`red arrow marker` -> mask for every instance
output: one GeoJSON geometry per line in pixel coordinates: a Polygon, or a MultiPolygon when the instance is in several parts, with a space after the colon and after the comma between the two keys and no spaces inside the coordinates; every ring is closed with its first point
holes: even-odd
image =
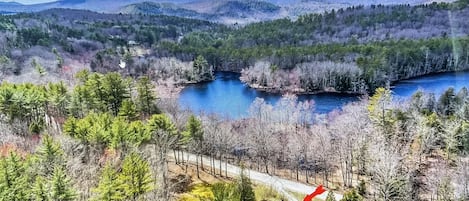
{"type": "Polygon", "coordinates": [[[312,201],[312,199],[318,195],[319,195],[325,192],[326,191],[323,187],[322,185],[319,185],[316,189],[312,194],[308,195],[304,198],[304,201],[312,201]]]}

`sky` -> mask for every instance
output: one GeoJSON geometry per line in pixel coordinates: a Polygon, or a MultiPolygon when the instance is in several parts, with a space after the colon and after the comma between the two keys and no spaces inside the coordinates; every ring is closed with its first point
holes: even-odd
{"type": "Polygon", "coordinates": [[[24,4],[35,4],[39,3],[52,2],[57,0],[0,0],[0,2],[11,2],[13,1],[24,4]]]}

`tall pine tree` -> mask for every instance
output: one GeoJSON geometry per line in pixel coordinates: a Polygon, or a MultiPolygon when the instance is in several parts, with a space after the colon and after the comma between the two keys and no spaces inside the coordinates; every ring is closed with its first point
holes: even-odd
{"type": "Polygon", "coordinates": [[[35,180],[34,185],[32,191],[32,200],[37,201],[50,201],[50,193],[48,188],[47,181],[41,176],[37,176],[35,180]]]}
{"type": "Polygon", "coordinates": [[[155,154],[157,157],[157,161],[158,165],[155,166],[154,171],[159,173],[159,178],[158,180],[160,189],[161,200],[167,200],[171,197],[168,190],[169,188],[168,179],[167,154],[168,152],[173,146],[177,141],[177,134],[175,126],[167,115],[163,114],[158,114],[152,116],[148,122],[147,126],[147,130],[151,135],[151,142],[154,146],[155,154]]]}
{"type": "Polygon", "coordinates": [[[245,170],[243,165],[242,164],[240,175],[237,181],[237,190],[239,198],[240,201],[255,201],[255,195],[253,190],[251,181],[249,177],[245,174],[245,170]]]}
{"type": "Polygon", "coordinates": [[[0,159],[0,200],[19,200],[28,200],[30,193],[29,182],[28,184],[29,176],[26,170],[26,164],[20,156],[13,152],[11,152],[9,156],[5,158],[0,159]]]}
{"type": "Polygon", "coordinates": [[[103,88],[107,96],[106,98],[106,102],[109,107],[110,110],[114,116],[117,116],[123,101],[130,97],[130,93],[128,85],[128,81],[122,78],[122,76],[118,73],[109,73],[105,75],[104,76],[102,81],[103,83],[103,88]]]}
{"type": "Polygon", "coordinates": [[[137,84],[137,95],[138,93],[136,104],[137,102],[138,110],[141,111],[144,115],[149,116],[147,115],[152,115],[158,112],[155,102],[157,98],[153,91],[152,90],[154,87],[151,83],[150,79],[146,76],[142,76],[138,81],[137,84]]]}
{"type": "Polygon", "coordinates": [[[345,193],[344,192],[343,199],[342,197],[341,201],[362,201],[363,199],[357,192],[355,189],[353,189],[349,191],[345,193]]]}
{"type": "Polygon", "coordinates": [[[118,115],[125,118],[126,120],[131,121],[136,120],[138,117],[138,111],[136,106],[133,101],[129,100],[124,100],[121,107],[120,107],[118,115]]]}
{"type": "Polygon", "coordinates": [[[200,178],[199,171],[199,157],[201,162],[201,164],[203,169],[203,164],[201,152],[203,148],[203,138],[204,134],[202,125],[201,121],[197,119],[198,118],[193,115],[192,114],[189,118],[188,123],[187,121],[186,129],[183,133],[184,139],[190,143],[194,150],[197,155],[196,162],[197,177],[200,178]]]}
{"type": "Polygon", "coordinates": [[[122,183],[118,178],[118,174],[110,164],[107,164],[104,168],[100,178],[99,183],[96,189],[94,189],[94,193],[95,191],[96,193],[95,197],[91,200],[100,201],[117,201],[124,200],[125,198],[122,183]]]}
{"type": "Polygon", "coordinates": [[[48,177],[52,175],[56,166],[62,166],[64,163],[63,155],[63,151],[58,143],[53,140],[49,135],[45,135],[42,140],[42,144],[39,148],[36,154],[38,160],[39,166],[39,170],[42,175],[46,177],[48,177]]]}
{"type": "Polygon", "coordinates": [[[66,175],[62,167],[56,167],[54,171],[51,183],[51,196],[52,200],[57,201],[70,201],[75,200],[76,196],[76,194],[71,185],[70,180],[66,175]]]}
{"type": "Polygon", "coordinates": [[[130,199],[134,201],[138,200],[141,196],[150,191],[153,190],[153,181],[148,162],[143,159],[136,153],[131,153],[124,159],[123,163],[122,170],[118,177],[119,181],[120,182],[126,196],[126,198],[130,199]]]}

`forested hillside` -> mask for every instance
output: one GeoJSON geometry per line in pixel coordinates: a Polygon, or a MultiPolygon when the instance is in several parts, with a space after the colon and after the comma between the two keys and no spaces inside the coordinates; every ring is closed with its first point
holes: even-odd
{"type": "Polygon", "coordinates": [[[394,102],[390,91],[382,88],[377,89],[375,95],[344,107],[342,111],[336,111],[325,117],[314,115],[314,106],[308,102],[298,102],[295,96],[287,95],[275,105],[266,104],[263,99],[257,99],[250,108],[250,118],[238,120],[226,120],[213,115],[202,115],[198,117],[179,109],[174,100],[158,99],[148,77],[142,77],[136,80],[113,73],[103,74],[81,71],[75,75],[78,83],[72,88],[61,82],[43,85],[2,83],[0,87],[0,107],[2,132],[0,142],[0,198],[8,200],[178,200],[244,200],[255,200],[252,184],[247,176],[242,174],[233,182],[229,181],[226,168],[228,163],[307,183],[323,184],[329,189],[345,192],[343,201],[374,200],[465,200],[469,198],[467,173],[469,165],[467,154],[469,147],[469,93],[466,88],[456,91],[452,87],[439,97],[419,91],[407,102],[394,102]],[[195,177],[205,174],[226,178],[229,182],[206,186],[189,187],[187,152],[197,155],[195,177]],[[177,175],[169,174],[169,165],[186,169],[177,175]],[[180,197],[180,193],[190,191],[196,196],[180,197]],[[215,166],[214,158],[224,162],[215,166]]]}
{"type": "MultiPolygon", "coordinates": [[[[201,146],[205,128],[199,118],[180,110],[168,100],[158,102],[154,87],[148,77],[134,79],[123,77],[118,73],[98,74],[83,70],[74,75],[78,85],[74,87],[67,86],[64,82],[36,85],[31,83],[15,84],[5,82],[0,85],[0,106],[2,134],[0,140],[0,200],[60,200],[64,201],[81,200],[171,200],[177,198],[176,194],[190,190],[191,178],[187,173],[189,165],[184,159],[175,158],[177,163],[172,166],[185,167],[185,173],[170,174],[168,167],[168,156],[172,153],[180,155],[182,150],[187,150],[201,146]]],[[[227,187],[222,189],[207,187],[208,198],[213,198],[213,194],[229,192],[230,199],[241,199],[237,197],[247,197],[253,201],[254,197],[253,185],[243,171],[235,181],[217,184],[227,187]]],[[[215,175],[212,165],[209,173],[202,173],[215,175]]],[[[219,173],[220,177],[230,181],[228,177],[219,173]]],[[[197,164],[197,177],[199,177],[199,164],[197,164]]],[[[201,172],[205,170],[201,160],[201,172]]],[[[195,152],[200,156],[206,152],[195,152]]]]}
{"type": "Polygon", "coordinates": [[[286,15],[281,15],[281,7],[267,2],[255,0],[229,1],[224,0],[220,1],[214,1],[210,0],[208,1],[197,1],[186,4],[162,3],[146,2],[133,4],[123,7],[120,12],[131,14],[139,14],[166,15],[191,18],[196,19],[206,20],[214,22],[229,24],[241,23],[244,24],[251,22],[255,22],[276,19],[286,15]]]}
{"type": "MultiPolygon", "coordinates": [[[[131,14],[108,14],[72,9],[53,9],[40,12],[0,16],[0,117],[0,200],[38,201],[107,200],[215,201],[226,200],[285,200],[295,193],[286,191],[278,181],[269,181],[272,186],[262,187],[249,181],[249,169],[279,177],[308,184],[323,184],[327,189],[344,195],[342,201],[418,201],[422,200],[453,201],[469,200],[469,93],[467,88],[458,89],[450,88],[440,95],[418,91],[408,100],[398,100],[387,87],[396,81],[427,74],[469,69],[469,0],[460,0],[453,3],[436,3],[427,5],[361,6],[302,16],[296,20],[282,19],[239,26],[227,26],[206,21],[159,15],[131,14]],[[245,118],[233,120],[202,112],[196,115],[182,108],[173,96],[162,96],[165,86],[177,86],[212,80],[217,69],[241,72],[241,80],[252,87],[276,92],[310,93],[328,91],[365,94],[361,99],[329,114],[316,114],[314,101],[298,101],[298,96],[288,93],[274,105],[259,97],[253,102],[245,118]],[[242,170],[238,176],[228,175],[229,164],[239,166],[242,170]]],[[[336,200],[331,192],[326,201],[336,200]]],[[[220,99],[229,100],[228,93],[220,99]]]]}
{"type": "Polygon", "coordinates": [[[31,71],[32,55],[37,57],[33,59],[50,73],[62,73],[56,66],[90,65],[93,70],[100,72],[116,71],[135,76],[149,73],[154,80],[159,78],[176,83],[188,83],[212,79],[211,70],[243,71],[243,81],[256,88],[272,91],[290,91],[300,93],[331,91],[358,93],[371,92],[377,87],[390,85],[395,81],[431,73],[468,69],[468,27],[469,9],[467,0],[461,0],[454,3],[438,3],[416,6],[403,5],[395,6],[359,6],[322,13],[302,16],[297,20],[282,19],[268,22],[255,23],[242,27],[230,27],[204,21],[154,15],[102,14],[86,11],[57,9],[31,14],[22,14],[0,17],[0,27],[3,31],[1,36],[2,70],[5,75],[31,71]],[[204,65],[200,68],[193,63],[200,54],[204,65]]]}
{"type": "Polygon", "coordinates": [[[228,32],[199,32],[191,33],[178,43],[164,43],[162,49],[169,49],[177,55],[192,52],[203,55],[208,61],[219,69],[239,71],[244,69],[245,81],[252,86],[275,91],[287,91],[294,88],[301,92],[311,92],[328,90],[353,92],[370,91],[377,87],[386,85],[395,81],[430,73],[467,69],[467,32],[467,21],[469,10],[467,1],[459,1],[453,4],[441,3],[413,7],[408,5],[392,6],[351,7],[347,9],[303,16],[295,21],[285,19],[253,24],[228,32]],[[322,70],[321,66],[313,65],[324,62],[331,63],[326,70],[322,70]],[[256,67],[259,61],[269,63],[265,69],[256,67]],[[290,79],[272,79],[281,77],[294,77],[296,81],[292,84],[290,79]],[[266,80],[276,80],[275,84],[266,80]]]}
{"type": "Polygon", "coordinates": [[[195,56],[188,57],[187,62],[180,61],[170,57],[167,53],[153,50],[161,41],[178,41],[182,36],[195,30],[201,31],[224,28],[222,26],[203,21],[164,16],[149,16],[102,14],[89,11],[62,9],[54,9],[38,13],[28,14],[20,14],[8,16],[0,16],[0,51],[1,55],[0,64],[3,76],[30,74],[42,68],[43,74],[55,77],[70,74],[86,66],[90,66],[94,70],[99,72],[118,71],[125,74],[137,76],[144,74],[151,74],[152,78],[162,78],[166,79],[173,78],[178,82],[192,82],[203,74],[211,74],[210,67],[203,62],[197,68],[193,68],[195,56]]]}

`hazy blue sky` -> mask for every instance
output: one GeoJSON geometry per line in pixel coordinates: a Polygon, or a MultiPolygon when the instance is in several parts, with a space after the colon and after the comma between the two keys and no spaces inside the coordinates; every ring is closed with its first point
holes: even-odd
{"type": "Polygon", "coordinates": [[[25,4],[32,4],[41,3],[48,2],[57,1],[55,0],[0,0],[0,2],[10,2],[14,1],[25,4]]]}

